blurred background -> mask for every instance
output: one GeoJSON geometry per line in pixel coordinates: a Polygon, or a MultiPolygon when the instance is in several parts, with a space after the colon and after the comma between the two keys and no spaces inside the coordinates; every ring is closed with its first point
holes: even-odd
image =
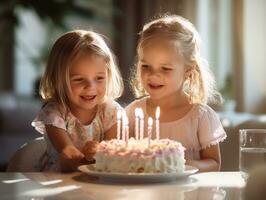
{"type": "MultiPolygon", "coordinates": [[[[136,44],[142,26],[156,16],[166,13],[180,15],[190,20],[195,25],[201,36],[203,41],[202,45],[203,53],[216,77],[218,88],[225,100],[224,105],[211,105],[219,114],[223,123],[229,134],[236,131],[251,121],[251,128],[264,127],[266,122],[266,81],[265,77],[266,71],[266,15],[265,11],[266,5],[266,0],[128,0],[11,0],[0,0],[0,144],[1,148],[0,159],[0,170],[4,170],[9,159],[16,149],[24,143],[40,136],[31,126],[31,122],[42,105],[38,95],[38,85],[46,64],[48,54],[54,41],[64,32],[74,29],[88,29],[96,31],[105,35],[109,44],[115,53],[126,86],[124,94],[119,100],[122,105],[126,105],[134,99],[129,86],[130,67],[134,65],[136,44]]],[[[231,150],[237,145],[229,140],[225,145],[230,145],[231,150]]],[[[235,166],[225,164],[223,169],[233,169],[235,166]]],[[[235,134],[233,140],[237,140],[235,134]]]]}

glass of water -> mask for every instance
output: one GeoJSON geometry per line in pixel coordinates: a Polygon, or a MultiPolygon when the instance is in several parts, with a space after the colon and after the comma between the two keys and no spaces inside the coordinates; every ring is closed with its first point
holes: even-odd
{"type": "Polygon", "coordinates": [[[239,169],[243,178],[246,180],[250,171],[251,170],[255,167],[259,165],[265,165],[266,167],[266,129],[242,129],[240,130],[239,131],[239,143],[240,147],[239,160],[239,169]]]}

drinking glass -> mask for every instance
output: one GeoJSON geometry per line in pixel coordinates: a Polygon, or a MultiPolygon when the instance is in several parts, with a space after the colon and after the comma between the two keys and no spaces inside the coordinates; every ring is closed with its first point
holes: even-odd
{"type": "Polygon", "coordinates": [[[239,169],[243,178],[246,180],[250,171],[251,170],[255,167],[259,165],[265,165],[266,167],[266,129],[242,129],[240,130],[239,131],[239,143],[240,147],[239,156],[239,169]]]}

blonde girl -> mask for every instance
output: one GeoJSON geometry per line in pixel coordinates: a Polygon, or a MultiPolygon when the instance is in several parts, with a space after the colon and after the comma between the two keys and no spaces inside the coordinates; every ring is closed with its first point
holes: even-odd
{"type": "Polygon", "coordinates": [[[45,102],[39,113],[32,123],[36,130],[43,134],[47,145],[47,150],[40,160],[36,167],[36,170],[43,171],[64,171],[75,170],[77,166],[87,160],[90,160],[95,152],[95,146],[97,142],[106,139],[110,139],[116,136],[116,111],[122,107],[113,100],[120,96],[123,90],[123,83],[118,69],[115,63],[114,57],[101,35],[91,31],[79,30],[74,30],[63,35],[56,41],[51,50],[46,69],[41,81],[40,93],[45,102]]]}
{"type": "Polygon", "coordinates": [[[160,122],[161,138],[167,138],[179,141],[185,146],[186,150],[185,154],[186,164],[197,167],[201,171],[215,171],[220,169],[221,160],[220,155],[219,142],[225,139],[226,135],[217,115],[207,104],[210,100],[214,100],[218,93],[215,89],[214,84],[214,79],[200,53],[200,40],[199,35],[193,25],[187,20],[179,16],[173,15],[159,18],[145,25],[140,34],[139,42],[137,48],[137,62],[135,70],[132,80],[132,84],[135,94],[138,99],[131,103],[126,109],[129,116],[131,127],[131,134],[134,134],[134,111],[138,106],[144,110],[145,118],[149,116],[155,117],[155,110],[158,105],[161,110],[160,122]]]}

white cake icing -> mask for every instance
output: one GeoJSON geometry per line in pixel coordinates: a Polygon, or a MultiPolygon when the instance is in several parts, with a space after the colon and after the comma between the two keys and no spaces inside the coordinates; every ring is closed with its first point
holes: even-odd
{"type": "Polygon", "coordinates": [[[137,173],[141,172],[150,173],[181,173],[185,170],[184,147],[178,142],[169,139],[153,140],[150,141],[150,145],[148,145],[148,139],[146,138],[143,140],[136,140],[133,138],[129,138],[127,146],[124,141],[115,139],[108,141],[102,141],[98,146],[97,151],[95,155],[96,165],[96,170],[101,171],[109,172],[126,173],[133,172],[137,173]]]}

